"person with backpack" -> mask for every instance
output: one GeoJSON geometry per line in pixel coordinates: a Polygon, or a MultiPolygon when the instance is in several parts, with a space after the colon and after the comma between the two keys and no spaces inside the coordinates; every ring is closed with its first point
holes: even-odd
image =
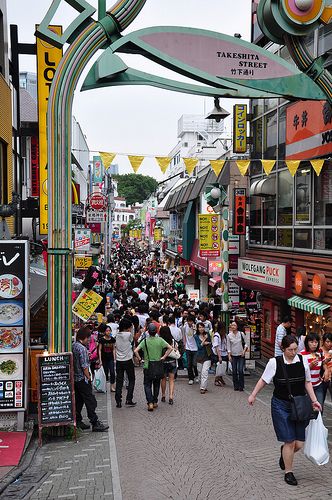
{"type": "Polygon", "coordinates": [[[236,321],[230,322],[230,331],[227,337],[227,350],[230,363],[231,361],[232,369],[234,391],[244,391],[244,374],[245,354],[248,349],[245,338],[244,333],[238,330],[238,325],[236,321]]]}

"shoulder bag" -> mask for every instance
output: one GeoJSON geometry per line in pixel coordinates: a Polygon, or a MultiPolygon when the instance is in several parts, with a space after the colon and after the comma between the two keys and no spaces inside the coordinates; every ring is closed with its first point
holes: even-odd
{"type": "MultiPolygon", "coordinates": [[[[287,371],[283,358],[282,357],[281,363],[289,394],[289,398],[291,405],[291,415],[290,417],[292,421],[302,422],[307,421],[315,417],[312,406],[312,403],[308,395],[308,394],[296,396],[293,396],[291,392],[291,388],[287,371]]],[[[303,364],[302,358],[303,357],[299,356],[301,363],[303,364]]]]}
{"type": "Polygon", "coordinates": [[[173,347],[172,351],[168,354],[168,357],[173,359],[176,360],[180,359],[181,355],[176,344],[175,340],[173,340],[173,347]]]}
{"type": "Polygon", "coordinates": [[[146,339],[144,339],[147,354],[148,358],[148,363],[147,374],[149,379],[151,380],[155,380],[163,378],[164,374],[164,370],[163,361],[160,360],[156,361],[151,361],[149,355],[146,339]]]}

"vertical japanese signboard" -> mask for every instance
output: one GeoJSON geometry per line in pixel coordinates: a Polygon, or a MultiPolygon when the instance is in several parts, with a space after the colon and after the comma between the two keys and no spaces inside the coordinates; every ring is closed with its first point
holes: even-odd
{"type": "Polygon", "coordinates": [[[220,216],[216,214],[199,214],[199,251],[201,257],[220,257],[220,216]]]}
{"type": "Polygon", "coordinates": [[[90,289],[83,289],[82,291],[72,306],[72,310],[74,314],[84,321],[87,321],[94,312],[102,300],[102,296],[90,289]]]}
{"type": "Polygon", "coordinates": [[[102,162],[100,156],[94,156],[93,159],[93,182],[96,183],[101,183],[103,179],[103,173],[102,162]]]}
{"type": "Polygon", "coordinates": [[[233,225],[233,235],[246,235],[246,188],[234,188],[234,201],[233,218],[234,216],[233,225]]]}
{"type": "Polygon", "coordinates": [[[38,144],[38,140],[37,136],[31,136],[31,151],[30,155],[31,165],[31,197],[39,197],[40,192],[39,179],[39,157],[38,144]]]}
{"type": "Polygon", "coordinates": [[[160,228],[155,228],[154,231],[154,241],[161,241],[162,239],[162,229],[160,228]]]}
{"type": "MultiPolygon", "coordinates": [[[[39,146],[39,172],[40,194],[40,225],[39,230],[40,234],[48,234],[48,205],[47,182],[47,166],[48,162],[47,147],[47,115],[48,101],[50,89],[57,67],[62,57],[62,49],[57,48],[37,37],[36,45],[37,49],[37,77],[38,99],[39,146]]],[[[51,26],[48,28],[58,35],[62,34],[62,26],[51,26]]]]}
{"type": "Polygon", "coordinates": [[[16,411],[24,411],[27,403],[27,361],[29,322],[28,283],[28,273],[29,265],[27,241],[11,240],[7,241],[0,241],[0,412],[16,411]]]}
{"type": "Polygon", "coordinates": [[[233,153],[246,153],[247,149],[247,105],[243,104],[236,104],[233,109],[233,153]]]}

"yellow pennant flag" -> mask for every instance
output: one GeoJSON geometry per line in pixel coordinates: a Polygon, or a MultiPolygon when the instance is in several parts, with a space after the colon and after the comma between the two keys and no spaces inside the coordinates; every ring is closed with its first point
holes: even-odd
{"type": "Polygon", "coordinates": [[[271,172],[275,164],[275,160],[261,160],[261,161],[265,174],[268,176],[271,172]]]}
{"type": "Polygon", "coordinates": [[[294,177],[299,166],[300,162],[300,160],[289,160],[285,162],[287,166],[289,171],[293,177],[294,177]]]}
{"type": "Polygon", "coordinates": [[[220,173],[224,166],[225,162],[225,160],[210,160],[210,163],[213,170],[216,176],[217,177],[218,177],[220,173]]]}
{"type": "Polygon", "coordinates": [[[134,171],[134,173],[138,173],[137,172],[141,165],[144,159],[144,156],[129,156],[128,154],[128,158],[134,171]]]}
{"type": "Polygon", "coordinates": [[[185,164],[186,170],[189,175],[191,175],[199,160],[194,158],[182,158],[185,164]]]}
{"type": "Polygon", "coordinates": [[[167,157],[155,157],[156,160],[160,168],[162,173],[165,174],[169,166],[172,159],[173,158],[167,157]]]}
{"type": "Polygon", "coordinates": [[[246,175],[248,169],[250,164],[250,160],[237,160],[236,163],[239,169],[241,175],[244,176],[246,175]]]}
{"type": "Polygon", "coordinates": [[[310,160],[310,162],[315,171],[317,176],[319,176],[321,172],[325,160],[322,160],[318,159],[316,160],[310,160]]]}
{"type": "Polygon", "coordinates": [[[106,170],[109,168],[114,159],[116,155],[116,153],[100,152],[99,153],[100,156],[105,169],[106,170]]]}

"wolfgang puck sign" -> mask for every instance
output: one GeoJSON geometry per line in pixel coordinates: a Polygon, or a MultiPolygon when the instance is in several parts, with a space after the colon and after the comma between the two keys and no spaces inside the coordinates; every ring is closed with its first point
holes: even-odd
{"type": "Polygon", "coordinates": [[[286,288],[286,265],[281,264],[277,263],[258,261],[246,259],[238,258],[238,275],[240,278],[258,283],[272,286],[280,288],[286,288]]]}

